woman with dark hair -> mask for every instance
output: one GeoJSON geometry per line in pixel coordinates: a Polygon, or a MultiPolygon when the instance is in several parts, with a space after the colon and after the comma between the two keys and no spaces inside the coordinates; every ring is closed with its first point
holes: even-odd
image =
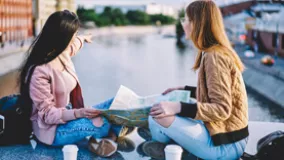
{"type": "Polygon", "coordinates": [[[71,59],[82,47],[84,42],[91,43],[92,35],[79,36],[77,35],[79,27],[79,20],[75,13],[66,10],[56,12],[51,15],[46,22],[40,34],[35,40],[28,51],[29,55],[21,70],[20,81],[21,86],[20,90],[25,106],[32,106],[31,113],[31,117],[33,132],[39,141],[48,145],[59,146],[76,143],[88,136],[92,136],[89,145],[90,150],[101,156],[107,157],[116,152],[117,145],[114,141],[116,137],[121,135],[122,127],[118,126],[114,127],[104,118],[99,116],[100,112],[94,108],[105,109],[111,107],[112,99],[90,108],[84,106],[81,88],[71,59]],[[94,138],[102,138],[101,142],[96,142],[94,138]],[[113,138],[104,138],[108,136],[113,138]],[[110,131],[111,127],[114,132],[110,131]]]}
{"type": "Polygon", "coordinates": [[[149,119],[149,126],[153,140],[164,143],[164,144],[153,142],[145,143],[144,147],[146,152],[153,157],[159,157],[163,151],[152,148],[159,145],[161,149],[165,144],[173,140],[185,149],[200,158],[205,159],[211,159],[238,160],[244,151],[247,143],[248,135],[248,107],[247,96],[242,74],[244,67],[239,57],[232,47],[225,32],[222,15],[218,6],[212,0],[198,0],[191,3],[186,9],[185,18],[181,20],[187,38],[192,40],[198,52],[193,69],[199,71],[197,87],[184,86],[171,88],[163,92],[166,94],[174,90],[190,90],[193,98],[197,99],[196,103],[188,103],[162,102],[152,107],[149,119]]]}

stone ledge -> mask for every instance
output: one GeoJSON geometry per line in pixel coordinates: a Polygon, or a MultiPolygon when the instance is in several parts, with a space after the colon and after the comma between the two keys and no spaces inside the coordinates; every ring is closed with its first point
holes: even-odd
{"type": "Polygon", "coordinates": [[[269,74],[262,72],[258,71],[261,69],[257,69],[257,70],[253,68],[247,67],[247,69],[243,74],[243,76],[246,86],[253,89],[254,90],[268,99],[274,102],[280,106],[284,108],[284,102],[283,98],[284,94],[284,81],[269,74]]]}
{"type": "Polygon", "coordinates": [[[22,64],[25,57],[25,56],[24,52],[16,52],[18,53],[14,53],[8,56],[2,57],[0,59],[0,65],[1,63],[0,72],[0,76],[2,76],[10,72],[19,68],[22,64]]]}
{"type": "Polygon", "coordinates": [[[268,67],[263,65],[258,61],[254,61],[247,59],[242,59],[242,60],[245,64],[246,65],[259,71],[260,72],[268,74],[283,81],[284,81],[284,69],[283,67],[283,71],[277,68],[268,67]]]}

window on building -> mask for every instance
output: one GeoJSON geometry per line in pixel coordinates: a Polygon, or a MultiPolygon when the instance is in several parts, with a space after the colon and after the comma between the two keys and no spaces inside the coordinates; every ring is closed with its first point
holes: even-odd
{"type": "Polygon", "coordinates": [[[273,47],[277,47],[277,37],[278,39],[277,33],[273,33],[272,41],[272,45],[273,47]]]}

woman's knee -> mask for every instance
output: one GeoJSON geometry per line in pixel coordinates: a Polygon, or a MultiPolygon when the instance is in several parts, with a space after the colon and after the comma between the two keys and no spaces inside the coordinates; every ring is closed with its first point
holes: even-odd
{"type": "Polygon", "coordinates": [[[170,139],[162,130],[162,129],[161,125],[156,122],[152,117],[149,117],[149,126],[152,138],[152,140],[157,141],[163,143],[167,143],[171,140],[170,139]]]}
{"type": "Polygon", "coordinates": [[[94,124],[93,124],[95,127],[97,132],[92,136],[95,138],[100,138],[107,137],[109,133],[111,128],[111,124],[106,120],[108,119],[102,118],[101,117],[102,122],[101,120],[99,126],[97,126],[94,124]]]}
{"type": "Polygon", "coordinates": [[[158,118],[154,118],[151,116],[149,116],[148,120],[150,128],[152,126],[161,126],[165,128],[167,128],[171,126],[175,119],[175,116],[166,117],[157,119],[158,118]]]}
{"type": "Polygon", "coordinates": [[[171,126],[175,119],[175,116],[168,116],[170,117],[159,118],[155,118],[154,121],[155,121],[160,125],[165,128],[169,128],[171,126]]]}
{"type": "Polygon", "coordinates": [[[104,123],[103,118],[101,117],[96,117],[92,119],[92,122],[95,127],[101,127],[104,123]]]}

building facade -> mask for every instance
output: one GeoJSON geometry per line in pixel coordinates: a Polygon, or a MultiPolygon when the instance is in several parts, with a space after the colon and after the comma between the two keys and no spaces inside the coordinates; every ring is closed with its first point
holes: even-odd
{"type": "Polygon", "coordinates": [[[75,2],[74,0],[33,0],[33,19],[35,28],[34,32],[37,36],[40,32],[46,21],[50,15],[56,11],[61,11],[67,9],[74,12],[76,11],[76,7],[75,2]]]}
{"type": "Polygon", "coordinates": [[[34,35],[38,35],[39,34],[47,19],[49,15],[56,11],[56,0],[33,0],[33,13],[34,31],[34,35]]]}
{"type": "Polygon", "coordinates": [[[152,4],[148,4],[146,7],[146,11],[145,12],[149,14],[161,14],[174,17],[177,17],[177,13],[175,9],[171,6],[161,4],[151,3],[152,4]]]}
{"type": "Polygon", "coordinates": [[[32,37],[33,33],[32,20],[32,0],[0,0],[0,42],[2,46],[7,42],[11,43],[17,41],[15,42],[23,41],[31,37],[32,37]]]}
{"type": "Polygon", "coordinates": [[[58,11],[62,10],[67,9],[73,12],[76,12],[76,7],[75,0],[57,0],[57,10],[60,10],[58,11]]]}
{"type": "Polygon", "coordinates": [[[284,19],[283,21],[284,13],[284,9],[283,9],[278,13],[271,13],[273,14],[266,13],[262,13],[263,17],[255,19],[255,25],[251,27],[248,31],[247,38],[247,44],[251,46],[253,48],[257,48],[261,52],[269,53],[273,55],[277,55],[283,57],[284,57],[284,19]]]}

